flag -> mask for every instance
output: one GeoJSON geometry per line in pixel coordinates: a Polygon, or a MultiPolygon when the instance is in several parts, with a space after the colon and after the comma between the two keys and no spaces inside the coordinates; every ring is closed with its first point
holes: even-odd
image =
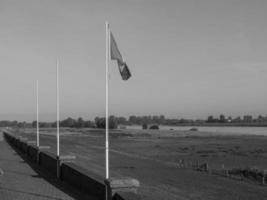
{"type": "Polygon", "coordinates": [[[126,63],[124,62],[117,45],[113,35],[110,31],[110,54],[111,60],[117,60],[118,65],[119,69],[121,75],[123,80],[127,80],[131,77],[131,73],[126,63]]]}

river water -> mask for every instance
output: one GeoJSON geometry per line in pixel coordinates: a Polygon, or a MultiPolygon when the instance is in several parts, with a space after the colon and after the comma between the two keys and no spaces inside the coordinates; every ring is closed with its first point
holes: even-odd
{"type": "MultiPolygon", "coordinates": [[[[267,127],[224,127],[205,126],[159,126],[160,130],[179,130],[184,131],[189,130],[192,128],[197,128],[198,130],[199,131],[203,132],[218,133],[234,134],[257,135],[262,135],[267,136],[267,127]]],[[[142,126],[132,125],[134,126],[128,126],[125,128],[130,129],[141,130],[142,128],[142,126]]]]}

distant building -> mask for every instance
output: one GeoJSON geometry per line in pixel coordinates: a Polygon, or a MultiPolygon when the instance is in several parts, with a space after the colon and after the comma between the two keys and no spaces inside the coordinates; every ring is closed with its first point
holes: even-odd
{"type": "Polygon", "coordinates": [[[259,115],[257,119],[257,122],[263,122],[264,121],[264,117],[260,115],[259,115]]]}
{"type": "Polygon", "coordinates": [[[226,121],[225,117],[222,113],[219,118],[219,121],[222,122],[226,122],[226,121]]]}
{"type": "Polygon", "coordinates": [[[231,121],[237,123],[241,122],[241,117],[239,116],[235,118],[231,121]]]}
{"type": "Polygon", "coordinates": [[[214,120],[213,116],[209,116],[207,120],[207,122],[213,122],[214,120]]]}
{"type": "Polygon", "coordinates": [[[252,122],[253,121],[253,117],[250,115],[246,115],[243,117],[243,121],[246,122],[252,122]]]}

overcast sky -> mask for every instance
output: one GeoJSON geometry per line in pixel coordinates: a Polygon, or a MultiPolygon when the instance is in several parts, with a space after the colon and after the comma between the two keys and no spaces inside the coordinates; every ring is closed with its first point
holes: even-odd
{"type": "Polygon", "coordinates": [[[56,117],[56,58],[60,59],[60,100],[61,118],[68,116],[76,117],[81,116],[87,119],[93,119],[96,115],[104,117],[105,109],[105,21],[108,20],[120,50],[132,73],[132,78],[127,81],[122,81],[115,62],[110,62],[110,114],[129,116],[136,115],[163,114],[167,117],[204,118],[211,114],[217,116],[221,114],[236,116],[245,114],[262,115],[267,115],[267,1],[263,0],[120,0],[101,1],[97,0],[0,0],[0,90],[1,94],[0,105],[0,119],[33,120],[35,116],[35,81],[39,78],[40,102],[40,120],[54,121],[56,117]]]}

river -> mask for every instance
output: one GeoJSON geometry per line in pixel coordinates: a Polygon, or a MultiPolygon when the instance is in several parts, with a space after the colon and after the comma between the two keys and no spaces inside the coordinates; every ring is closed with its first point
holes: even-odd
{"type": "MultiPolygon", "coordinates": [[[[165,126],[161,125],[163,126],[159,126],[160,130],[179,130],[184,131],[189,130],[192,128],[196,128],[201,132],[221,133],[237,134],[254,135],[262,135],[267,136],[267,127],[229,127],[225,126],[221,127],[215,126],[165,126]]],[[[143,126],[133,125],[132,126],[128,126],[125,128],[130,129],[141,130],[143,126]]]]}

